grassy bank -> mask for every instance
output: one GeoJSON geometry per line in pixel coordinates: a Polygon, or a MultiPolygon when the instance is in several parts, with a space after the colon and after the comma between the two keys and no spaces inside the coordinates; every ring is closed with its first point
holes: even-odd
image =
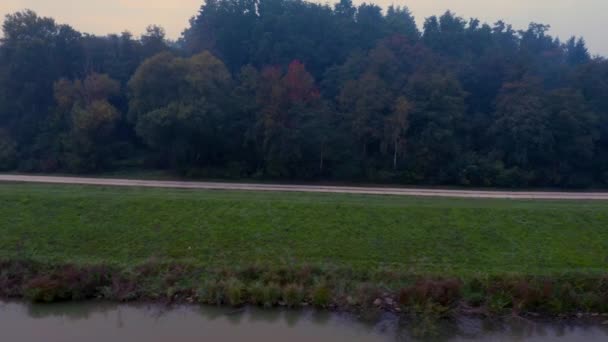
{"type": "Polygon", "coordinates": [[[608,202],[592,202],[447,199],[349,195],[208,191],[9,184],[0,184],[0,259],[5,260],[0,270],[0,295],[32,298],[36,300],[72,299],[81,297],[126,300],[145,298],[178,299],[206,303],[289,305],[314,304],[324,307],[387,307],[394,310],[442,310],[464,305],[490,310],[512,308],[557,312],[604,311],[608,308],[608,283],[604,277],[608,260],[608,202]]]}
{"type": "Polygon", "coordinates": [[[190,263],[203,266],[225,266],[258,263],[270,264],[285,263],[330,264],[355,268],[386,266],[415,273],[463,275],[480,273],[497,274],[512,272],[538,275],[574,271],[596,273],[605,272],[608,261],[608,202],[529,201],[420,198],[379,196],[179,190],[7,184],[0,184],[0,258],[9,259],[17,258],[59,263],[104,263],[130,265],[141,263],[151,258],[171,262],[190,263]]]}

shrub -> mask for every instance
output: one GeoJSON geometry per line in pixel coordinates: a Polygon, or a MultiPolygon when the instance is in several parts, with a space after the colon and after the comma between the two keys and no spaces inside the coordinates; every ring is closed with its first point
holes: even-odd
{"type": "Polygon", "coordinates": [[[239,272],[239,278],[246,282],[257,281],[262,273],[262,268],[256,265],[252,265],[244,268],[239,272]]]}
{"type": "Polygon", "coordinates": [[[462,282],[457,279],[436,280],[424,279],[418,281],[412,286],[405,288],[400,291],[399,300],[400,304],[404,306],[413,305],[423,305],[429,302],[435,303],[445,307],[453,305],[461,296],[462,282]]]}
{"type": "Polygon", "coordinates": [[[239,280],[235,278],[231,278],[226,282],[225,287],[225,297],[230,305],[234,307],[242,306],[245,291],[245,287],[243,283],[239,280]]]}
{"type": "Polygon", "coordinates": [[[315,276],[322,274],[322,270],[317,267],[309,265],[304,265],[295,271],[295,281],[298,283],[308,285],[312,284],[315,276]]]}
{"type": "Polygon", "coordinates": [[[313,305],[317,307],[323,308],[327,307],[330,303],[332,298],[331,299],[332,294],[330,289],[327,285],[323,284],[319,284],[313,288],[311,297],[313,305]]]}
{"type": "Polygon", "coordinates": [[[5,297],[19,297],[23,296],[24,284],[29,275],[38,266],[29,262],[19,261],[2,261],[0,264],[0,296],[5,297]]]}
{"type": "Polygon", "coordinates": [[[109,285],[109,271],[102,267],[94,267],[86,269],[68,265],[58,269],[45,271],[44,274],[34,276],[25,283],[23,291],[25,297],[33,301],[42,302],[50,302],[66,300],[82,300],[99,296],[102,287],[109,285]]]}
{"type": "Polygon", "coordinates": [[[507,309],[512,307],[513,303],[512,300],[512,296],[507,293],[502,291],[498,292],[495,292],[489,295],[486,301],[487,308],[490,313],[499,314],[503,313],[507,309]]]}
{"type": "Polygon", "coordinates": [[[197,296],[200,301],[205,304],[218,305],[222,305],[225,301],[224,294],[225,292],[223,283],[214,279],[210,279],[205,281],[204,281],[197,291],[197,296]]]}
{"type": "Polygon", "coordinates": [[[470,305],[474,307],[479,307],[483,305],[485,301],[485,296],[481,293],[475,292],[473,293],[469,293],[466,298],[466,302],[470,305]]]}
{"type": "Polygon", "coordinates": [[[69,294],[71,300],[80,300],[97,297],[101,288],[110,284],[110,270],[102,266],[98,267],[78,268],[71,266],[67,266],[57,271],[59,272],[55,275],[59,281],[65,285],[69,294]]]}
{"type": "Polygon", "coordinates": [[[46,275],[39,276],[32,279],[25,284],[24,293],[25,298],[32,301],[49,303],[62,300],[66,300],[70,297],[68,291],[64,285],[58,280],[46,275]]]}
{"type": "Polygon", "coordinates": [[[256,305],[267,307],[272,307],[278,304],[280,300],[282,292],[281,288],[275,283],[265,284],[260,281],[258,281],[249,286],[248,291],[249,299],[249,303],[256,305]]]}
{"type": "Polygon", "coordinates": [[[113,300],[124,302],[134,300],[140,296],[139,283],[137,277],[133,274],[127,273],[112,275],[110,286],[109,284],[102,293],[103,294],[103,298],[113,300]]]}
{"type": "Polygon", "coordinates": [[[275,283],[270,283],[265,286],[263,290],[263,305],[266,307],[272,307],[276,305],[277,305],[280,300],[282,291],[279,285],[275,283]]]}
{"type": "Polygon", "coordinates": [[[304,292],[302,286],[293,283],[285,286],[283,290],[283,299],[288,307],[292,308],[301,305],[304,299],[304,292]]]}
{"type": "Polygon", "coordinates": [[[358,305],[364,308],[369,308],[374,307],[374,301],[382,296],[382,291],[376,286],[370,283],[362,283],[357,286],[354,292],[352,304],[354,305],[358,305]]]}
{"type": "Polygon", "coordinates": [[[249,296],[249,303],[255,305],[264,305],[265,299],[265,287],[263,283],[259,281],[252,283],[249,287],[248,286],[247,292],[249,296]]]}

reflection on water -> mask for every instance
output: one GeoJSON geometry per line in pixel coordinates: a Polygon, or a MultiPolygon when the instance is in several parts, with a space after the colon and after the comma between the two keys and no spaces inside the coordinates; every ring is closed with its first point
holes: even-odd
{"type": "Polygon", "coordinates": [[[457,320],[429,321],[423,319],[405,321],[387,314],[374,324],[360,322],[348,315],[314,311],[293,311],[246,309],[238,310],[209,307],[183,306],[169,308],[157,305],[117,305],[105,303],[75,303],[44,305],[28,305],[11,302],[0,304],[0,341],[47,341],[52,342],[93,341],[113,342],[132,341],[165,341],[178,342],[201,341],[404,341],[422,340],[443,341],[601,341],[608,341],[608,327],[599,323],[593,324],[569,323],[565,322],[537,323],[521,319],[515,319],[497,321],[463,318],[457,320]]]}

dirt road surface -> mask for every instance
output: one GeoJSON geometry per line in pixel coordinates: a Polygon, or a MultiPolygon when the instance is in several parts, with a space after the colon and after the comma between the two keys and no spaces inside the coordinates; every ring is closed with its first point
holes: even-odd
{"type": "Polygon", "coordinates": [[[208,182],[198,182],[124,179],[98,178],[68,177],[22,175],[0,175],[0,182],[37,183],[109,186],[193,189],[208,190],[268,191],[289,192],[336,193],[382,195],[409,196],[438,197],[469,198],[527,199],[570,200],[608,200],[608,192],[565,192],[533,191],[496,191],[428,189],[408,188],[384,187],[323,186],[319,185],[291,185],[267,184],[208,182]]]}

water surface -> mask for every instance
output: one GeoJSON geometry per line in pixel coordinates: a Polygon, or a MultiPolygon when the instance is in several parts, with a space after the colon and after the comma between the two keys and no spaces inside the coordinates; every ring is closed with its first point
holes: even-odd
{"type": "Polygon", "coordinates": [[[174,342],[209,341],[411,341],[419,340],[452,341],[608,341],[608,326],[602,325],[600,321],[590,324],[560,322],[542,323],[519,319],[512,319],[505,321],[491,321],[469,318],[447,321],[443,321],[439,324],[427,321],[404,321],[392,315],[382,317],[374,323],[365,323],[350,315],[312,311],[261,310],[257,309],[236,310],[194,306],[169,307],[157,305],[119,305],[104,303],[73,303],[46,305],[33,305],[12,302],[0,304],[0,341],[93,342],[169,341],[174,342]]]}

